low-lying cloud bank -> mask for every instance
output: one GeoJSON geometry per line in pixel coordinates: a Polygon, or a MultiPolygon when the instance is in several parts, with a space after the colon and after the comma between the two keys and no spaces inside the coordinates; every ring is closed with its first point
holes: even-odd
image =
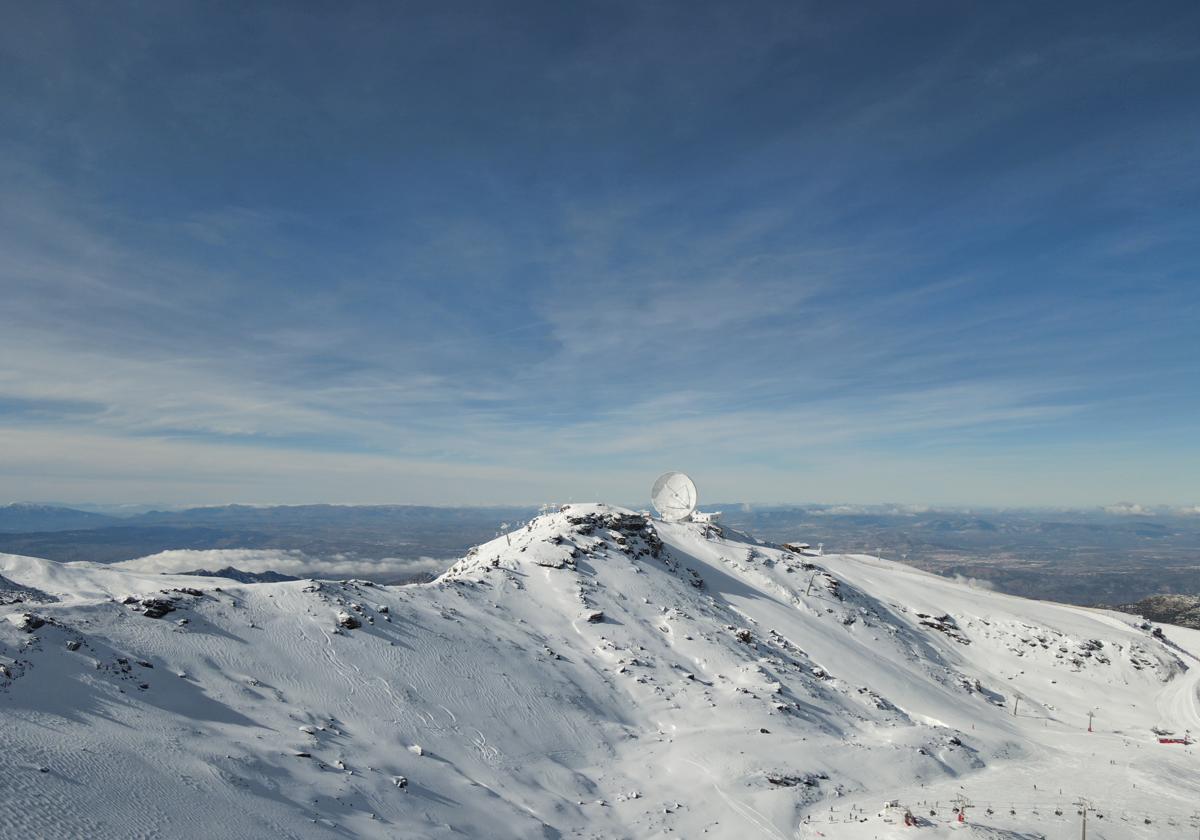
{"type": "Polygon", "coordinates": [[[452,564],[453,560],[422,557],[413,559],[399,558],[366,558],[348,554],[337,554],[325,557],[312,556],[298,550],[270,549],[221,549],[201,550],[182,549],[167,551],[114,564],[114,568],[153,573],[177,573],[198,570],[216,571],[231,566],[246,572],[273,571],[298,577],[333,578],[351,577],[385,581],[425,574],[438,575],[452,564]]]}

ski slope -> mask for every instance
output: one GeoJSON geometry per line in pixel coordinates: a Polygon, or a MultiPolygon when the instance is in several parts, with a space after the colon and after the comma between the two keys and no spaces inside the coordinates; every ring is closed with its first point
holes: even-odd
{"type": "Polygon", "coordinates": [[[1196,747],[1159,745],[1154,732],[1200,732],[1200,633],[1167,627],[1162,638],[1133,616],[1001,596],[866,555],[803,556],[707,525],[659,522],[617,507],[573,504],[474,550],[434,583],[385,588],[364,581],[245,583],[216,578],[155,575],[0,554],[0,837],[242,838],[447,838],[874,838],[911,836],[901,822],[906,810],[926,824],[918,836],[1076,837],[1078,796],[1094,802],[1090,838],[1194,837],[1187,818],[1200,800],[1196,747]],[[954,801],[969,801],[965,824],[955,821],[954,801]]]}

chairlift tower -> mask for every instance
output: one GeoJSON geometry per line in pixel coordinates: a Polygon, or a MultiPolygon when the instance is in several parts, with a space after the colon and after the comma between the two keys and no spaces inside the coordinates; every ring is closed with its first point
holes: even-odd
{"type": "Polygon", "coordinates": [[[1087,820],[1089,810],[1094,810],[1094,807],[1090,801],[1081,796],[1075,804],[1079,809],[1079,813],[1082,817],[1081,828],[1081,840],[1086,840],[1087,836],[1087,820]]]}

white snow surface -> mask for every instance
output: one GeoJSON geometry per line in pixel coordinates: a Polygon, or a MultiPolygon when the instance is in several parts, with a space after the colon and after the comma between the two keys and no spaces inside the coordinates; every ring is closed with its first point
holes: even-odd
{"type": "Polygon", "coordinates": [[[658,522],[618,507],[573,504],[475,549],[434,583],[385,588],[363,581],[248,584],[0,554],[0,837],[133,838],[856,838],[907,837],[905,807],[927,824],[922,837],[1059,838],[1079,835],[1078,796],[1091,799],[1090,838],[1193,837],[1187,818],[1200,800],[1196,746],[1159,744],[1153,730],[1200,733],[1200,633],[1167,626],[1161,638],[1134,616],[1003,596],[866,555],[802,556],[703,524],[658,522]],[[148,618],[141,599],[172,600],[175,611],[148,618]],[[951,808],[960,794],[972,803],[960,824],[951,808]]]}

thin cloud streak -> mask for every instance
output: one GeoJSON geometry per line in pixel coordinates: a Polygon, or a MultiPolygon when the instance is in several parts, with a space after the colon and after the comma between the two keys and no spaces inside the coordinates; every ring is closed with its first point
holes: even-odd
{"type": "MultiPolygon", "coordinates": [[[[601,26],[550,13],[536,26],[415,9],[404,28],[376,11],[292,19],[284,9],[211,15],[187,3],[159,16],[130,9],[128,26],[26,10],[0,40],[0,61],[18,70],[0,110],[0,169],[13,186],[0,217],[0,491],[14,497],[188,501],[532,501],[574,494],[566,477],[615,495],[641,492],[635,478],[665,465],[707,474],[727,498],[782,494],[798,474],[852,500],[851,474],[874,499],[885,470],[921,470],[920,485],[890,484],[900,501],[1023,501],[1014,463],[1031,472],[1025,483],[1060,487],[1067,503],[1099,494],[1081,452],[1118,464],[1185,464],[1197,452],[1186,431],[1200,407],[1193,336],[1200,303],[1193,277],[1200,153],[1178,139],[1196,133],[1194,98],[1179,86],[1200,58],[1172,27],[1105,5],[1085,25],[1046,10],[1033,28],[995,10],[948,10],[920,27],[894,9],[812,11],[768,3],[752,16],[680,6],[628,7],[601,26]],[[190,57],[213,29],[254,32],[280,17],[335,71],[318,75],[265,29],[253,45],[225,38],[217,61],[162,62],[159,41],[190,57]]],[[[1115,480],[1124,496],[1189,492],[1169,467],[1153,474],[1129,465],[1115,480]]]]}
{"type": "Polygon", "coordinates": [[[424,557],[412,559],[394,558],[365,558],[345,554],[317,557],[298,550],[266,549],[232,549],[186,550],[166,550],[156,554],[112,564],[111,567],[137,572],[157,574],[173,574],[197,571],[218,571],[231,567],[243,572],[259,573],[271,571],[302,578],[336,579],[349,577],[365,579],[393,579],[423,575],[438,575],[453,561],[424,557]]]}

